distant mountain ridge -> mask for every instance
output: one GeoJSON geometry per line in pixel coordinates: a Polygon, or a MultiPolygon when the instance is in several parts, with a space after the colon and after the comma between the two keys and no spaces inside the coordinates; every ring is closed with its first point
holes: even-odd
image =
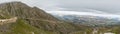
{"type": "Polygon", "coordinates": [[[119,19],[115,19],[115,18],[105,18],[105,17],[99,17],[99,16],[88,16],[88,15],[87,16],[81,15],[81,16],[75,16],[75,15],[74,16],[71,16],[71,15],[66,15],[66,16],[63,16],[63,18],[65,18],[65,20],[71,20],[73,23],[80,23],[80,24],[88,25],[88,26],[107,26],[107,25],[119,25],[120,24],[120,20],[119,19]],[[65,18],[65,17],[69,17],[69,18],[65,18]],[[71,17],[71,18],[70,17],[71,17]],[[70,19],[69,19],[70,18],[70,19]]]}
{"type": "MultiPolygon", "coordinates": [[[[119,17],[115,17],[114,14],[112,18],[112,15],[110,16],[105,16],[99,15],[101,16],[97,15],[99,16],[89,15],[89,12],[87,16],[87,13],[86,15],[82,14],[84,15],[74,14],[74,12],[70,14],[66,14],[66,12],[64,13],[63,11],[63,14],[61,10],[61,12],[57,12],[59,13],[55,12],[53,12],[53,13],[55,13],[57,14],[52,14],[52,13],[51,11],[50,15],[51,14],[56,17],[59,19],[71,22],[78,24],[81,24],[89,26],[102,26],[115,25],[119,25],[120,23],[120,18],[119,17]]],[[[69,13],[69,12],[68,11],[68,13],[69,13]]],[[[78,13],[79,13],[79,12],[78,11],[78,13]]],[[[103,15],[104,15],[104,14],[103,13],[103,15]]]]}

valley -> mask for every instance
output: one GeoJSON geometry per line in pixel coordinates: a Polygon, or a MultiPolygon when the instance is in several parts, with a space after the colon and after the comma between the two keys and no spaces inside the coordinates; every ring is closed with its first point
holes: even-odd
{"type": "MultiPolygon", "coordinates": [[[[88,15],[79,15],[69,14],[71,15],[67,14],[68,15],[53,13],[53,14],[45,12],[44,10],[40,9],[37,7],[31,7],[21,2],[6,2],[8,3],[4,3],[0,4],[0,20],[1,24],[2,22],[6,22],[4,24],[0,25],[0,34],[104,34],[108,33],[119,34],[120,30],[119,31],[120,25],[119,26],[120,22],[118,18],[115,18],[119,16],[117,15],[116,14],[114,18],[109,15],[108,16],[104,15],[104,18],[102,15],[102,18],[100,14],[100,16],[90,16],[94,14],[88,15]]],[[[84,12],[83,14],[85,14],[84,12]]],[[[99,15],[98,13],[97,15],[99,15]]]]}

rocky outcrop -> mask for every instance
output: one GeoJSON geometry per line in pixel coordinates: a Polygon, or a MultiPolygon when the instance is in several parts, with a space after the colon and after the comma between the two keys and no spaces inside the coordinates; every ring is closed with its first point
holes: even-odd
{"type": "Polygon", "coordinates": [[[14,18],[6,19],[0,19],[0,25],[8,24],[9,23],[15,23],[17,19],[17,17],[12,17],[14,18]]]}

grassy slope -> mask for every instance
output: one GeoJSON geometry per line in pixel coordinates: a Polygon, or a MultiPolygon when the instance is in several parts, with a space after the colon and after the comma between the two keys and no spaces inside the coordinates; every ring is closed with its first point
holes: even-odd
{"type": "Polygon", "coordinates": [[[11,26],[11,31],[4,33],[5,34],[32,34],[33,31],[34,33],[35,34],[41,34],[39,33],[44,34],[53,34],[55,32],[46,31],[43,29],[39,29],[30,25],[26,23],[25,22],[24,20],[20,19],[18,20],[17,21],[17,22],[13,24],[9,25],[11,26]]]}

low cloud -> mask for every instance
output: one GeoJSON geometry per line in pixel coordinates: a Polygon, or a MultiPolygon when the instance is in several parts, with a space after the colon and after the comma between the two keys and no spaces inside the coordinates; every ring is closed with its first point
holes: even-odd
{"type": "Polygon", "coordinates": [[[61,16],[68,15],[84,15],[97,16],[110,18],[120,18],[120,15],[112,14],[101,14],[90,12],[82,12],[70,11],[48,11],[50,12],[46,12],[52,14],[53,15],[57,15],[61,16]]]}
{"type": "Polygon", "coordinates": [[[118,14],[120,14],[120,0],[0,0],[0,3],[14,1],[20,1],[27,4],[31,6],[36,6],[40,8],[45,10],[46,11],[73,11],[86,12],[91,12],[104,13],[118,14]],[[93,11],[88,11],[91,10],[93,11]]]}

